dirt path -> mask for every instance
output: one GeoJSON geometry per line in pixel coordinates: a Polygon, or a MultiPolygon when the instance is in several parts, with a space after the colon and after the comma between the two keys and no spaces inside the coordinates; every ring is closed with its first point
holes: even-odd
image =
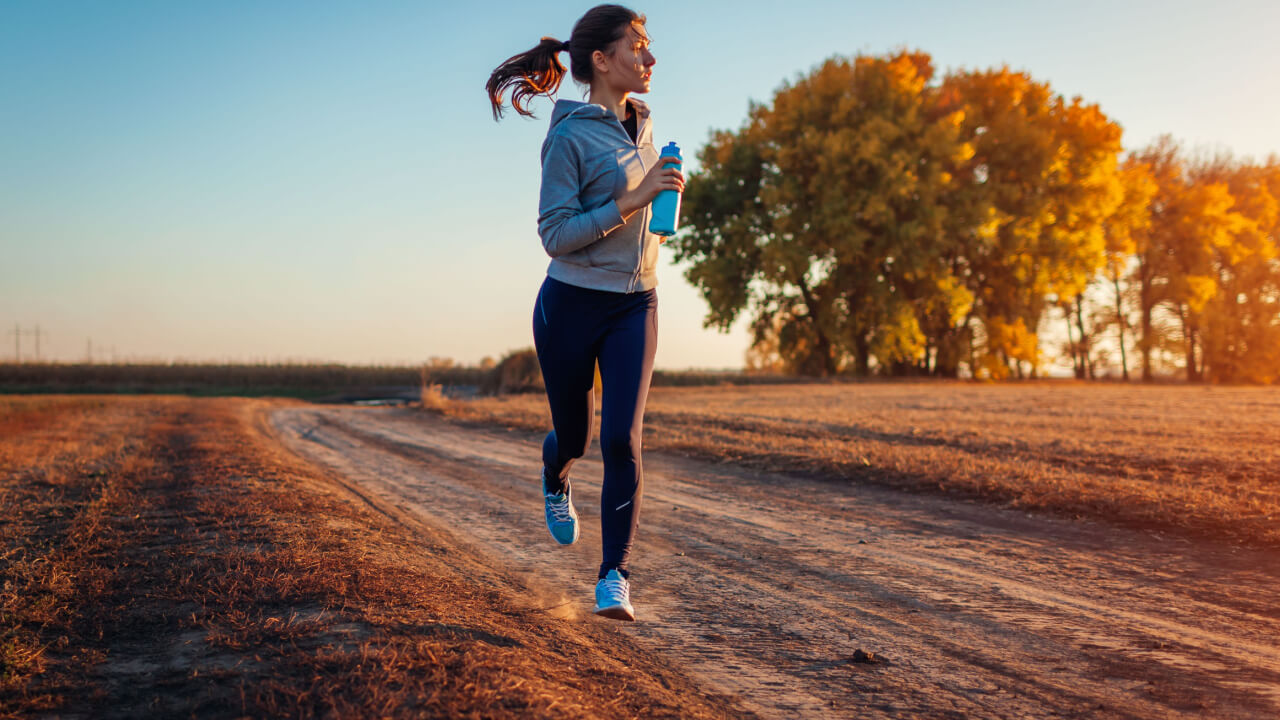
{"type": "MultiPolygon", "coordinates": [[[[644,505],[633,568],[633,596],[640,622],[613,626],[765,717],[1275,717],[1280,711],[1280,556],[1061,520],[941,498],[750,471],[646,452],[644,505]],[[851,661],[857,649],[885,658],[878,664],[851,661]]],[[[582,540],[569,548],[554,546],[543,524],[537,479],[538,439],[524,433],[467,429],[408,409],[308,408],[278,409],[271,420],[287,446],[336,472],[376,504],[396,507],[452,534],[459,545],[486,558],[516,585],[527,587],[555,617],[592,622],[589,598],[599,553],[597,452],[575,465],[575,498],[583,523],[582,540]]]]}

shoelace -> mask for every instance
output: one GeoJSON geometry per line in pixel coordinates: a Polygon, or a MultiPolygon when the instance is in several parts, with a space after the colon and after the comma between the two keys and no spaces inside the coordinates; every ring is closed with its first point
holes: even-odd
{"type": "Polygon", "coordinates": [[[607,578],[602,580],[606,592],[608,596],[618,599],[623,602],[629,602],[629,586],[626,579],[609,579],[607,578]]]}
{"type": "Polygon", "coordinates": [[[562,494],[555,496],[551,496],[547,505],[551,512],[554,518],[558,522],[571,522],[573,518],[570,512],[570,506],[569,499],[567,494],[562,494]]]}

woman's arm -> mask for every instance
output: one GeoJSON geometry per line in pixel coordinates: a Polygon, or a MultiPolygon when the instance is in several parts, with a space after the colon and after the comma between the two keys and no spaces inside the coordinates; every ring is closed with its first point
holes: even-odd
{"type": "Polygon", "coordinates": [[[554,258],[587,246],[623,224],[637,211],[650,203],[663,190],[684,191],[684,178],[681,171],[658,164],[651,168],[637,187],[591,211],[584,211],[580,201],[580,165],[578,152],[569,139],[554,134],[543,148],[539,224],[539,234],[547,253],[554,258]]]}
{"type": "Polygon", "coordinates": [[[577,150],[569,139],[559,135],[552,135],[543,149],[538,231],[546,252],[553,258],[578,250],[596,241],[625,222],[616,201],[612,200],[591,211],[584,211],[580,201],[580,160],[577,150]]]}

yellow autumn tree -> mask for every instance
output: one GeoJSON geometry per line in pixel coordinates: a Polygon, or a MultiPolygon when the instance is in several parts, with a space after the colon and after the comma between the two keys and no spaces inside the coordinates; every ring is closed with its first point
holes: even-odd
{"type": "Polygon", "coordinates": [[[943,109],[962,115],[961,136],[975,151],[957,178],[968,206],[987,210],[987,217],[967,228],[964,278],[975,298],[972,319],[984,325],[983,340],[972,363],[975,368],[996,377],[1037,373],[1041,360],[1037,332],[1044,314],[1056,299],[1077,298],[1105,262],[1105,223],[1124,199],[1117,164],[1122,129],[1093,105],[1056,95],[1048,85],[1007,67],[994,70],[955,72],[946,78],[939,93],[943,109]]]}
{"type": "Polygon", "coordinates": [[[934,72],[928,54],[904,51],[885,56],[832,59],[776,92],[769,105],[753,105],[747,123],[737,132],[716,132],[700,153],[701,170],[689,177],[683,202],[683,224],[688,230],[670,242],[677,259],[690,262],[686,275],[708,302],[706,325],[725,329],[743,312],[751,314],[754,341],[765,357],[778,356],[790,371],[809,375],[868,374],[874,361],[881,367],[926,365],[933,350],[924,329],[966,313],[971,297],[966,286],[951,281],[952,265],[960,253],[947,229],[953,168],[966,161],[970,149],[957,138],[960,113],[937,113],[930,82],[934,72]]]}
{"type": "Polygon", "coordinates": [[[1181,147],[1172,137],[1165,135],[1132,153],[1131,161],[1144,166],[1156,187],[1150,201],[1148,222],[1132,229],[1131,238],[1134,244],[1133,268],[1129,281],[1135,292],[1139,320],[1137,344],[1141,360],[1143,381],[1152,381],[1156,374],[1154,355],[1169,344],[1171,328],[1162,323],[1159,311],[1171,298],[1170,282],[1175,270],[1170,241],[1179,222],[1179,197],[1185,184],[1181,147]]]}
{"type": "Polygon", "coordinates": [[[1049,309],[1059,308],[1067,321],[1069,348],[1078,377],[1092,377],[1118,345],[1121,372],[1129,378],[1129,347],[1138,349],[1144,380],[1169,367],[1184,369],[1189,380],[1275,382],[1280,374],[1280,161],[1259,165],[1222,158],[1189,164],[1177,142],[1165,135],[1119,162],[1121,129],[1095,105],[1054,93],[1048,84],[1007,68],[953,72],[938,81],[928,54],[903,51],[887,55],[832,59],[780,88],[766,104],[753,104],[741,129],[714,132],[685,188],[683,231],[669,243],[709,306],[705,325],[725,330],[745,313],[753,333],[750,367],[818,376],[868,373],[958,375],[964,366],[975,377],[1037,376],[1046,353],[1039,338],[1049,309]]]}
{"type": "Polygon", "coordinates": [[[1197,316],[1202,347],[1201,361],[1204,379],[1220,382],[1274,383],[1280,378],[1280,267],[1277,262],[1277,242],[1280,232],[1280,165],[1273,163],[1261,166],[1227,157],[1218,157],[1197,167],[1192,174],[1195,181],[1214,187],[1223,187],[1233,200],[1229,216],[1224,223],[1226,232],[1213,238],[1211,268],[1216,291],[1200,308],[1197,316]]]}
{"type": "Polygon", "coordinates": [[[1233,211],[1234,199],[1226,184],[1192,177],[1174,196],[1174,212],[1169,235],[1164,241],[1172,258],[1173,271],[1168,280],[1168,301],[1181,326],[1186,378],[1193,382],[1201,379],[1201,347],[1202,313],[1206,305],[1219,291],[1214,255],[1231,245],[1242,223],[1241,215],[1233,211]]]}
{"type": "Polygon", "coordinates": [[[1150,167],[1130,154],[1121,166],[1119,179],[1124,198],[1105,223],[1106,249],[1106,274],[1104,280],[1110,285],[1123,379],[1130,380],[1127,350],[1128,314],[1121,285],[1138,250],[1138,235],[1149,230],[1151,223],[1151,203],[1158,189],[1150,167]]]}

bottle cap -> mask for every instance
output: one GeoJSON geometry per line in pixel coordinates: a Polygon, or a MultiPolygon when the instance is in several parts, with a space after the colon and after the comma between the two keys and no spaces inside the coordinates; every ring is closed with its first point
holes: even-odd
{"type": "Polygon", "coordinates": [[[663,148],[660,154],[660,157],[674,157],[682,162],[682,157],[679,148],[675,142],[671,141],[663,148]]]}

